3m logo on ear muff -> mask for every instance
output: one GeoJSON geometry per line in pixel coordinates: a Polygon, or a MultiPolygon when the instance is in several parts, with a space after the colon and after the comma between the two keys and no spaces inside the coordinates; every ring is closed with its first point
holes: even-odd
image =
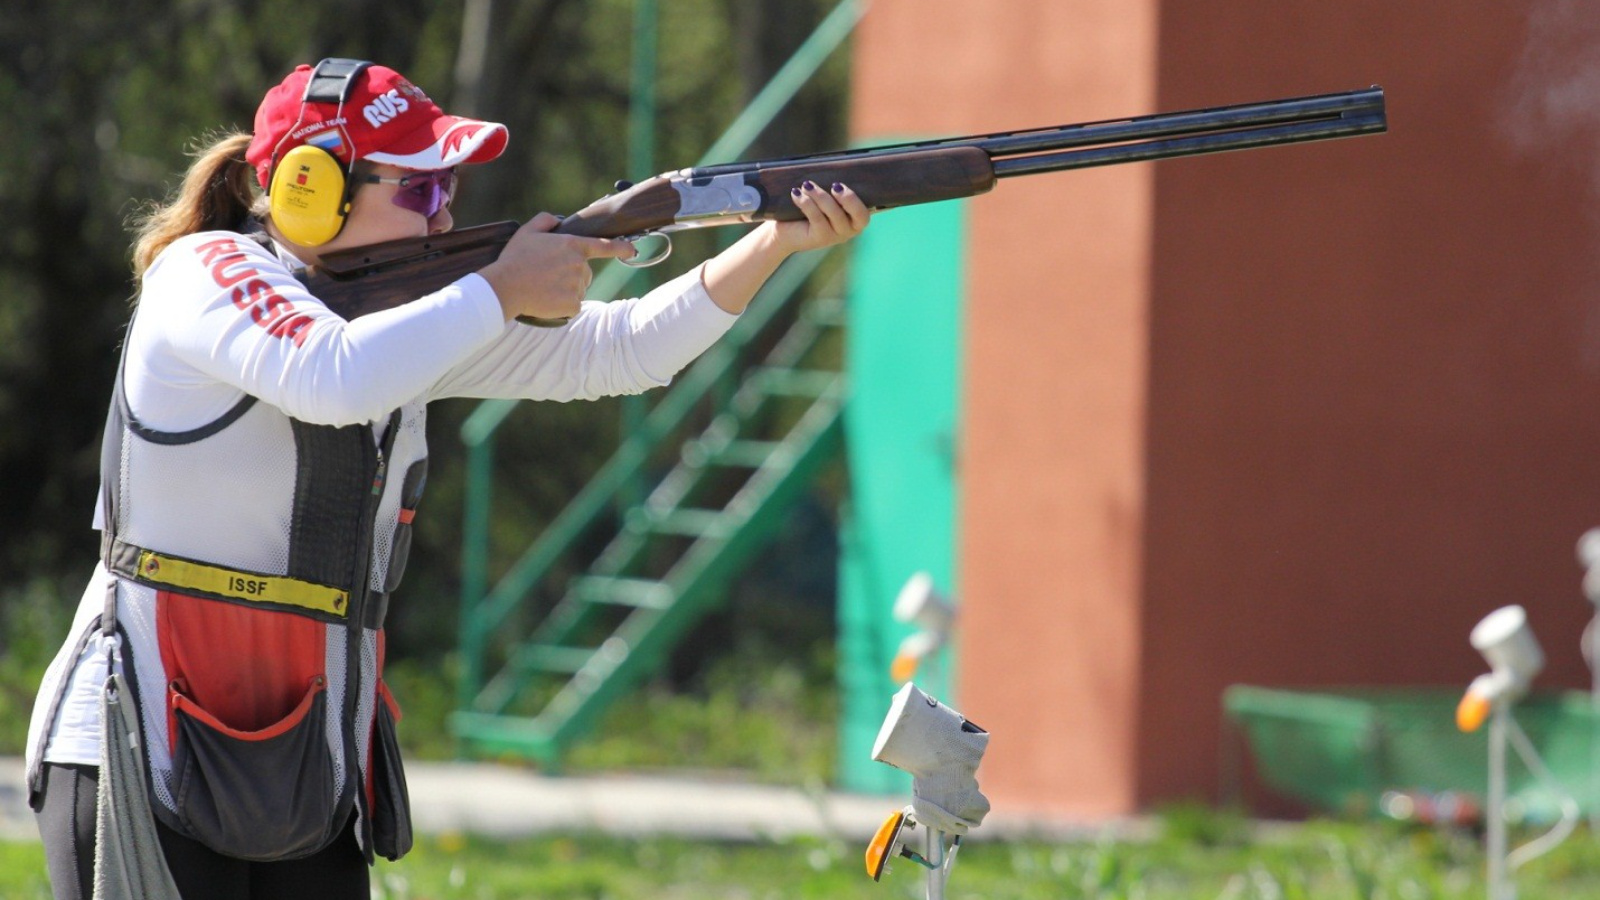
{"type": "MultiPolygon", "coordinates": [[[[323,132],[277,158],[275,149],[268,194],[271,217],[285,238],[302,246],[314,247],[327,243],[340,233],[349,210],[347,174],[343,165],[326,147],[315,146],[320,136],[330,138],[332,148],[340,145],[338,134],[323,132]]],[[[357,79],[372,63],[363,60],[328,58],[319,62],[309,75],[301,104],[301,120],[307,103],[337,103],[341,114],[357,79]]],[[[301,123],[298,119],[283,138],[295,133],[301,123]]]]}
{"type": "Polygon", "coordinates": [[[346,195],[347,179],[343,166],[337,158],[322,148],[307,144],[293,148],[277,163],[268,191],[272,220],[287,239],[302,246],[315,247],[331,241],[342,229],[349,206],[346,195]]]}

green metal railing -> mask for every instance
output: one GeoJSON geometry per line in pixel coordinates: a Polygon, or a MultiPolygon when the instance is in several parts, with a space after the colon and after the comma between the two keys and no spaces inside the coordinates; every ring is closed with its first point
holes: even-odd
{"type": "Polygon", "coordinates": [[[726,584],[777,530],[785,514],[823,465],[839,454],[845,379],[836,369],[838,345],[827,338],[842,322],[842,301],[816,298],[788,316],[809,275],[831,254],[818,253],[796,259],[779,272],[739,323],[741,333],[728,335],[671,390],[511,571],[491,590],[473,620],[474,639],[484,644],[534,589],[554,579],[558,564],[590,533],[611,534],[603,550],[575,576],[568,577],[556,603],[526,638],[495,637],[506,661],[452,720],[455,733],[477,749],[518,752],[553,765],[569,743],[587,731],[603,709],[655,669],[683,632],[722,600],[726,584]],[[676,449],[677,461],[643,499],[613,525],[608,518],[617,492],[665,449],[676,449]],[[705,391],[737,368],[744,375],[729,401],[686,441],[680,436],[704,414],[705,391]],[[746,365],[744,349],[774,344],[755,366],[746,365]],[[783,330],[775,342],[762,334],[783,330]]]}
{"type": "MultiPolygon", "coordinates": [[[[837,446],[843,383],[837,371],[792,371],[800,362],[800,346],[814,347],[824,328],[839,324],[839,303],[813,300],[766,360],[720,403],[710,426],[683,445],[680,464],[646,498],[640,495],[652,461],[691,427],[694,415],[747,365],[748,348],[783,313],[829,254],[813,252],[786,262],[724,339],[686,371],[650,410],[637,416],[617,450],[529,549],[490,587],[488,557],[495,437],[515,401],[484,401],[460,429],[467,459],[462,561],[461,667],[455,732],[479,747],[519,750],[549,762],[591,723],[605,703],[652,666],[770,532],[771,510],[783,506],[837,446]],[[623,527],[587,577],[573,580],[543,624],[511,651],[491,680],[487,671],[491,639],[499,634],[584,539],[618,512],[623,527]],[[733,505],[756,506],[716,520],[713,510],[678,507],[692,482],[703,477],[706,463],[734,459],[742,449],[754,474],[733,505]],[[785,396],[810,404],[782,440],[753,444],[730,435],[757,406],[785,396]],[[696,541],[668,575],[655,580],[619,575],[638,560],[646,535],[677,531],[696,541]],[[563,671],[571,677],[542,714],[543,720],[506,715],[537,674],[563,671]],[[631,609],[609,640],[593,648],[571,643],[607,605],[631,609]]],[[[853,30],[865,4],[843,0],[697,163],[736,160],[853,30]]],[[[633,271],[614,263],[598,275],[590,297],[610,298],[625,285],[633,271]]]]}
{"type": "MultiPolygon", "coordinates": [[[[774,276],[726,335],[681,375],[635,431],[629,434],[610,458],[547,527],[539,539],[502,576],[492,589],[481,589],[468,595],[462,622],[463,669],[461,706],[471,706],[483,685],[483,673],[471,661],[481,659],[487,636],[503,624],[507,616],[610,507],[610,499],[630,478],[637,475],[667,437],[677,434],[706,393],[733,371],[745,348],[785,306],[827,256],[813,252],[790,261],[774,276]]],[[[487,469],[492,462],[492,444],[484,442],[485,453],[468,459],[487,469]]],[[[484,496],[482,510],[488,512],[488,497],[484,496]]]]}

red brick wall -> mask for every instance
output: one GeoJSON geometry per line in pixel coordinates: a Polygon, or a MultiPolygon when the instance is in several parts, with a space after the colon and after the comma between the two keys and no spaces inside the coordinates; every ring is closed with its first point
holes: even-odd
{"type": "Polygon", "coordinates": [[[1184,4],[1149,0],[874,0],[855,41],[855,137],[989,131],[1384,85],[1392,133],[1356,140],[1016,179],[973,202],[959,473],[959,707],[996,734],[981,779],[998,808],[1077,815],[1118,813],[1217,788],[1221,690],[1228,684],[1463,683],[1482,666],[1465,642],[1470,625],[1500,604],[1523,602],[1551,660],[1543,685],[1587,683],[1576,634],[1591,610],[1580,597],[1573,544],[1600,516],[1600,237],[1594,212],[1595,132],[1528,118],[1526,98],[1558,83],[1587,23],[1549,29],[1567,42],[1532,54],[1525,10],[1446,3],[1184,4]],[[1532,120],[1547,138],[1537,152],[1516,149],[1532,120]]]}
{"type": "MultiPolygon", "coordinates": [[[[1388,95],[1391,132],[1383,136],[1157,165],[1152,295],[1139,796],[1148,801],[1215,785],[1218,693],[1226,684],[1465,684],[1484,664],[1466,642],[1472,624],[1500,605],[1523,603],[1551,661],[1544,685],[1588,683],[1576,642],[1591,609],[1582,598],[1574,549],[1579,534],[1600,521],[1600,364],[1594,194],[1581,168],[1515,150],[1529,5],[1361,2],[1294,7],[1253,0],[1222,5],[1167,3],[1161,22],[1160,106],[1179,109],[1223,98],[1345,90],[1380,82],[1388,95]],[[1163,750],[1193,743],[1191,754],[1163,750]]],[[[1593,143],[1564,150],[1568,164],[1593,154],[1593,143]]]]}

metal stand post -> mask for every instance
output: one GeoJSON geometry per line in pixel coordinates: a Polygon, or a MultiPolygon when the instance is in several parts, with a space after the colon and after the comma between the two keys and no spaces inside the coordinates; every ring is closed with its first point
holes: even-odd
{"type": "Polygon", "coordinates": [[[1592,834],[1600,835],[1600,607],[1585,630],[1583,643],[1592,676],[1591,699],[1594,719],[1591,730],[1591,766],[1589,792],[1587,799],[1589,810],[1589,822],[1592,834]]]}
{"type": "Polygon", "coordinates": [[[1518,605],[1498,609],[1474,627],[1470,640],[1490,664],[1491,672],[1474,678],[1457,710],[1457,723],[1463,732],[1475,731],[1486,719],[1489,725],[1487,750],[1486,845],[1487,892],[1489,900],[1515,900],[1516,893],[1511,874],[1526,863],[1550,851],[1569,835],[1581,817],[1580,807],[1541,760],[1535,747],[1514,719],[1513,708],[1543,666],[1544,656],[1527,625],[1525,611],[1518,605]],[[1548,832],[1512,851],[1508,846],[1507,795],[1507,748],[1510,744],[1529,771],[1560,805],[1561,817],[1548,832]]]}
{"type": "Polygon", "coordinates": [[[948,875],[948,868],[944,852],[944,834],[934,828],[924,828],[925,840],[924,856],[931,861],[937,861],[937,866],[927,871],[927,887],[926,894],[927,900],[944,900],[946,883],[948,875]]]}
{"type": "Polygon", "coordinates": [[[1514,900],[1514,889],[1510,883],[1507,861],[1507,826],[1505,812],[1506,786],[1506,751],[1509,710],[1497,704],[1490,717],[1488,737],[1488,779],[1485,815],[1487,831],[1486,837],[1488,900],[1514,900]]]}
{"type": "Polygon", "coordinates": [[[1594,722],[1591,731],[1591,769],[1586,802],[1589,808],[1589,823],[1593,834],[1600,835],[1600,528],[1591,528],[1580,537],[1577,547],[1578,560],[1583,569],[1582,592],[1595,609],[1595,613],[1581,635],[1580,644],[1583,655],[1591,670],[1591,697],[1594,722]]]}

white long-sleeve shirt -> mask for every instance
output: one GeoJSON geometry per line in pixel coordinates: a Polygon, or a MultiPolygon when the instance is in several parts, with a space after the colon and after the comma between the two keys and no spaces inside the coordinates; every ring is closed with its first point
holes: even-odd
{"type": "Polygon", "coordinates": [[[167,248],[146,272],[125,377],[132,412],[149,427],[176,432],[214,421],[248,393],[307,423],[341,425],[375,421],[415,398],[482,397],[571,400],[637,392],[662,385],[721,336],[736,318],[710,301],[697,268],[637,299],[606,303],[586,302],[567,326],[550,330],[506,322],[490,284],[476,273],[417,301],[346,322],[313,297],[291,272],[299,263],[281,249],[276,256],[248,237],[225,231],[186,236],[167,248]]]}
{"type": "MultiPolygon", "coordinates": [[[[737,317],[718,308],[706,293],[699,267],[639,298],[608,303],[585,302],[569,324],[553,330],[506,322],[490,283],[474,274],[417,301],[351,321],[343,320],[310,294],[291,272],[300,264],[282,248],[272,252],[247,235],[210,231],[181,238],[164,250],[145,274],[124,365],[124,389],[131,411],[144,427],[180,433],[212,424],[249,395],[307,423],[333,425],[382,423],[395,408],[447,397],[574,400],[638,392],[665,384],[726,331],[737,317]]],[[[44,761],[96,765],[100,758],[99,695],[108,654],[97,633],[76,656],[71,651],[104,602],[106,580],[116,577],[97,565],[66,642],[47,671],[30,725],[29,756],[37,754],[44,728],[50,728],[44,761]],[[66,694],[54,722],[46,723],[44,714],[65,679],[66,694]]]]}

